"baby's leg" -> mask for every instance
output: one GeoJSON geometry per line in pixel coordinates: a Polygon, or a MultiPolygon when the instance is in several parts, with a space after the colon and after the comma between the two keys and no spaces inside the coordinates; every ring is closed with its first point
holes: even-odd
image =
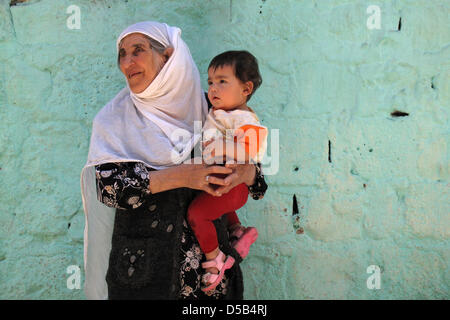
{"type": "Polygon", "coordinates": [[[225,194],[220,197],[215,197],[207,193],[202,193],[193,200],[188,210],[188,220],[196,236],[202,251],[208,256],[209,253],[214,253],[218,247],[218,241],[215,227],[212,221],[217,219],[226,213],[233,212],[243,206],[246,202],[248,198],[248,190],[246,184],[240,184],[225,194]]]}
{"type": "Polygon", "coordinates": [[[239,219],[236,213],[236,211],[234,211],[226,213],[226,215],[228,223],[228,228],[231,230],[237,227],[241,224],[239,219]]]}

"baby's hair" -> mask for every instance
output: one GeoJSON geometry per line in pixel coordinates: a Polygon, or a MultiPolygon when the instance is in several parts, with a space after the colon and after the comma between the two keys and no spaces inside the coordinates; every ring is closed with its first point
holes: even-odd
{"type": "Polygon", "coordinates": [[[208,67],[208,71],[211,67],[215,71],[217,68],[225,66],[231,66],[234,70],[234,74],[243,84],[250,80],[253,84],[253,89],[251,93],[247,96],[247,101],[249,101],[251,97],[256,90],[262,83],[262,78],[260,74],[257,60],[252,54],[247,51],[227,51],[220,54],[213,58],[208,67]]]}

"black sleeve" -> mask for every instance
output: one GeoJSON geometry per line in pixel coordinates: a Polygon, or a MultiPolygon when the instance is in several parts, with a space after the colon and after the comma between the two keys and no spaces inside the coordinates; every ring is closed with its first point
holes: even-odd
{"type": "Polygon", "coordinates": [[[257,163],[255,166],[256,170],[255,180],[254,184],[248,187],[250,194],[254,200],[258,200],[263,198],[268,187],[267,183],[265,181],[264,175],[263,175],[261,167],[261,163],[257,163]]]}
{"type": "Polygon", "coordinates": [[[107,163],[95,166],[97,186],[97,197],[99,201],[110,207],[122,209],[133,209],[137,208],[143,204],[145,200],[151,193],[148,187],[150,183],[149,177],[149,173],[152,169],[139,162],[118,162],[116,163],[107,163]]]}

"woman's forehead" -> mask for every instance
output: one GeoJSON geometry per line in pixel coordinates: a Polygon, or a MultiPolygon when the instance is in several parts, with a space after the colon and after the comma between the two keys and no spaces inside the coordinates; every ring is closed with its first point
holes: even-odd
{"type": "Polygon", "coordinates": [[[148,41],[145,35],[144,35],[140,33],[133,33],[126,36],[121,40],[119,44],[119,48],[128,47],[130,47],[139,44],[149,45],[148,41]]]}

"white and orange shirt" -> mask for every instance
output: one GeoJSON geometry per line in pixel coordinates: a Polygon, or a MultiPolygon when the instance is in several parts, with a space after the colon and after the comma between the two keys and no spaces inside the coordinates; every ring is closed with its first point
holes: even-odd
{"type": "MultiPolygon", "coordinates": [[[[239,110],[226,111],[224,110],[211,108],[205,122],[203,129],[203,141],[217,140],[223,145],[222,138],[224,137],[228,140],[236,142],[241,147],[243,152],[247,153],[252,160],[256,163],[261,162],[267,147],[267,139],[268,131],[266,127],[261,125],[257,116],[253,110],[249,108],[251,111],[239,110]]],[[[210,150],[216,148],[214,145],[209,147],[210,150]]],[[[244,160],[238,158],[234,160],[244,160]]],[[[227,157],[229,152],[227,148],[227,157]]]]}

